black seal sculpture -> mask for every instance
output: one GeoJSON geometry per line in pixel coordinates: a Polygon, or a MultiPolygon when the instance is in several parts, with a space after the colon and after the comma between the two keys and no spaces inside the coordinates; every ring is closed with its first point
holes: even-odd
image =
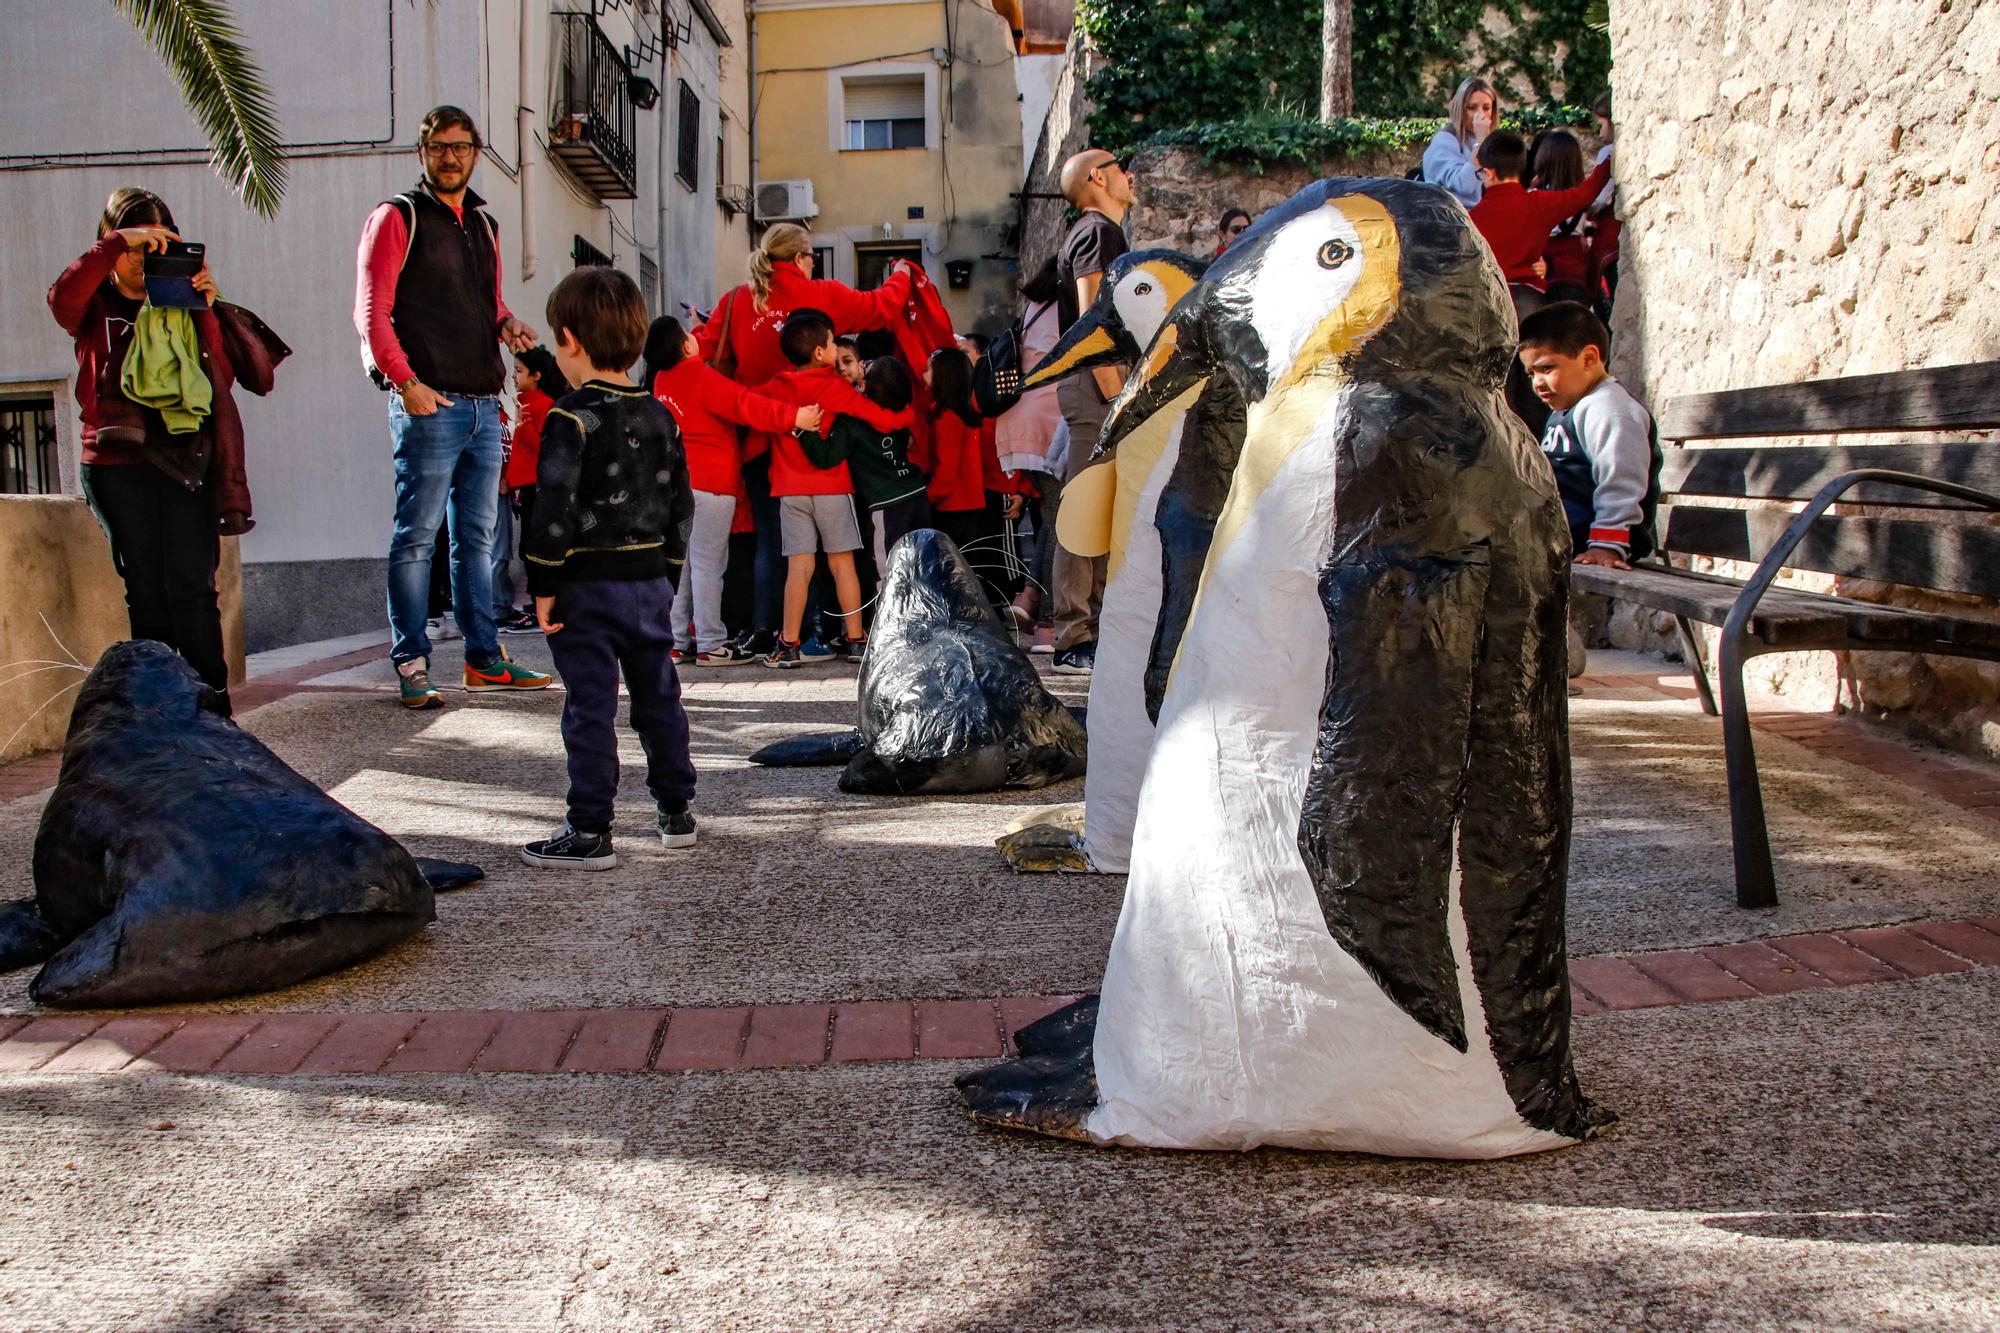
{"type": "Polygon", "coordinates": [[[34,899],[0,906],[0,971],[44,963],[29,989],[33,1000],[56,1007],[98,1007],[198,1001],[278,988],[361,961],[420,931],[434,918],[433,888],[453,888],[481,877],[477,867],[416,860],[395,840],[333,800],[219,711],[219,699],[172,650],[159,643],[133,640],[109,648],[85,680],[75,705],[57,784],[42,815],[33,851],[34,899]]]}
{"type": "Polygon", "coordinates": [[[1087,743],[1083,723],[1044,688],[1033,665],[994,612],[977,575],[948,537],[934,529],[919,529],[904,536],[890,551],[859,679],[860,715],[856,731],[781,741],[749,756],[766,767],[845,763],[840,790],[863,794],[963,793],[1041,787],[1084,773],[1087,743]]]}

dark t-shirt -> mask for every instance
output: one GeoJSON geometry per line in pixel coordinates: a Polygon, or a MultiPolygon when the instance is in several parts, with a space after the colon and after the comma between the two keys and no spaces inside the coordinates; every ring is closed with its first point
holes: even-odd
{"type": "Polygon", "coordinates": [[[1065,331],[1080,317],[1076,282],[1078,278],[1101,273],[1117,258],[1130,248],[1121,226],[1101,212],[1087,210],[1070,230],[1059,251],[1057,260],[1059,329],[1065,331]]]}

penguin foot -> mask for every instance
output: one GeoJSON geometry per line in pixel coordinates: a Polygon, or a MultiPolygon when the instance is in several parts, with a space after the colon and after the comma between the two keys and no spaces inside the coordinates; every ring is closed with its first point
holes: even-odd
{"type": "Polygon", "coordinates": [[[1092,994],[1015,1032],[1013,1041],[1021,1057],[960,1076],[954,1083],[976,1123],[1088,1142],[1083,1123],[1099,1102],[1092,1050],[1099,997],[1092,994]]]}
{"type": "Polygon", "coordinates": [[[0,972],[8,972],[46,961],[67,943],[67,939],[50,926],[41,915],[35,899],[0,904],[0,972]]]}
{"type": "Polygon", "coordinates": [[[1094,873],[1095,869],[1086,853],[1080,833],[1055,824],[1037,824],[1006,834],[996,839],[996,844],[1011,869],[1019,873],[1094,873]]]}

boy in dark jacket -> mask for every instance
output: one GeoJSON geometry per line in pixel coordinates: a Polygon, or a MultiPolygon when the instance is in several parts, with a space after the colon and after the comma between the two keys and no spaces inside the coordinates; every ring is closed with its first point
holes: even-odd
{"type": "Polygon", "coordinates": [[[693,505],[686,457],[670,414],[624,371],[643,351],[649,320],[639,289],[629,276],[615,269],[588,266],[566,276],[548,297],[547,313],[559,366],[568,382],[582,386],[558,401],[544,423],[533,508],[521,541],[537,616],[568,692],[562,726],[570,777],[567,822],[552,837],[525,845],[522,859],[539,866],[608,870],[617,864],[610,834],[619,775],[615,728],[621,667],[631,699],[631,724],[643,742],[662,842],[669,849],[693,847],[697,835],[691,804],[696,782],[680,688],[671,657],[674,578],[686,555],[693,505]]]}

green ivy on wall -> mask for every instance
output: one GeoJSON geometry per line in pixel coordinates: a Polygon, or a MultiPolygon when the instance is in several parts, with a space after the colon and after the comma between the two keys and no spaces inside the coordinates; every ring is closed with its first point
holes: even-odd
{"type": "MultiPolygon", "coordinates": [[[[1080,0],[1076,23],[1106,60],[1087,88],[1098,112],[1092,118],[1093,138],[1120,151],[1154,134],[1230,121],[1309,124],[1319,98],[1321,0],[1080,0]]],[[[1541,0],[1533,9],[1515,0],[1492,0],[1514,28],[1505,38],[1491,39],[1479,27],[1488,0],[1353,0],[1353,80],[1356,106],[1368,117],[1436,117],[1460,76],[1477,70],[1506,83],[1524,81],[1543,102],[1585,102],[1607,86],[1610,58],[1608,36],[1588,22],[1592,0],[1541,0]]]]}
{"type": "MultiPolygon", "coordinates": [[[[1194,150],[1206,161],[1243,167],[1254,173],[1267,166],[1318,166],[1328,161],[1401,150],[1426,142],[1441,125],[1438,116],[1342,119],[1330,123],[1296,117],[1259,114],[1156,131],[1133,147],[1180,147],[1194,150]]],[[[1503,113],[1500,124],[1527,137],[1546,127],[1589,127],[1593,122],[1588,108],[1558,104],[1523,108],[1503,113]]]]}

